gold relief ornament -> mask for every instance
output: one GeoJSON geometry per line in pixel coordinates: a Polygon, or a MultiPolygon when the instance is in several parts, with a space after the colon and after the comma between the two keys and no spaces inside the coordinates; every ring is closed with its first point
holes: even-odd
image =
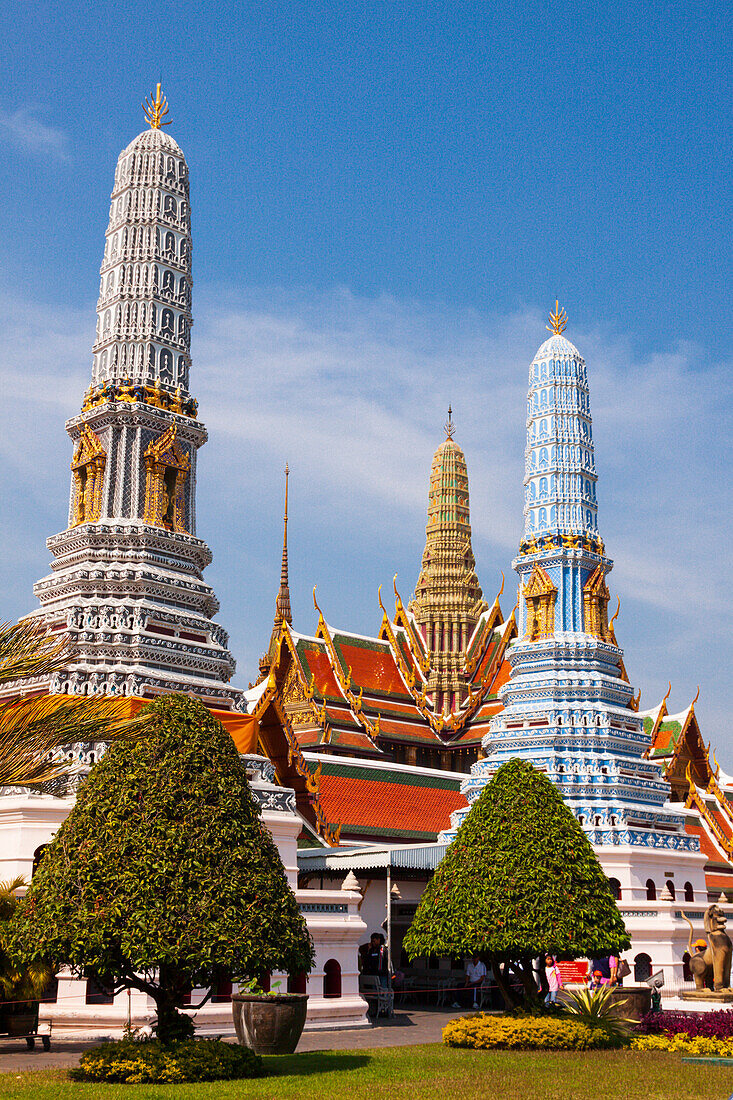
{"type": "Polygon", "coordinates": [[[160,436],[152,441],[145,452],[146,478],[144,521],[152,525],[178,531],[184,531],[185,499],[185,488],[190,468],[190,458],[177,441],[177,427],[174,423],[160,436]]]}
{"type": "Polygon", "coordinates": [[[555,311],[550,313],[546,327],[550,331],[555,335],[561,335],[568,323],[568,318],[565,309],[559,307],[559,300],[556,301],[555,311]]]}
{"type": "Polygon", "coordinates": [[[73,520],[72,526],[99,521],[101,513],[103,481],[107,455],[97,435],[85,424],[81,429],[78,441],[71,464],[74,488],[73,520]]]}
{"type": "Polygon", "coordinates": [[[169,114],[169,108],[166,97],[161,94],[161,83],[158,83],[156,87],[155,99],[151,93],[149,97],[146,97],[142,105],[144,115],[149,123],[151,129],[158,129],[171,124],[171,120],[164,121],[165,117],[169,114]]]}

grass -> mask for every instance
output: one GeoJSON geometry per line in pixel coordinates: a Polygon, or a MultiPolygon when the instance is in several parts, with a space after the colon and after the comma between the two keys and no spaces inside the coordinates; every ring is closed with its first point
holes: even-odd
{"type": "Polygon", "coordinates": [[[377,1100],[396,1097],[405,1100],[483,1100],[553,1100],[727,1100],[733,1092],[733,1067],[683,1064],[679,1055],[652,1052],[616,1052],[562,1053],[455,1050],[438,1044],[412,1047],[396,1047],[380,1050],[309,1053],[265,1059],[270,1076],[256,1080],[192,1085],[110,1085],[73,1083],[61,1069],[0,1075],[0,1096],[5,1100],[138,1100],[250,1100],[377,1100]]]}

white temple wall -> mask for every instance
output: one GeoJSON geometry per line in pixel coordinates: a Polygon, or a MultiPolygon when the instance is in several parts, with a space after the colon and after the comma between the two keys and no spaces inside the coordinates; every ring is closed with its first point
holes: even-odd
{"type": "MultiPolygon", "coordinates": [[[[366,1003],[359,994],[357,952],[368,931],[359,913],[360,894],[339,889],[297,890],[297,837],[303,824],[296,814],[263,811],[262,817],[278,848],[289,883],[295,892],[315,944],[316,959],[306,987],[309,994],[307,1029],[369,1026],[366,1003]],[[341,996],[324,997],[324,966],[333,959],[339,964],[341,975],[341,996]]],[[[62,799],[44,795],[22,794],[0,796],[0,882],[21,875],[29,882],[32,877],[34,855],[38,848],[50,842],[74,805],[73,798],[62,799]]],[[[66,1034],[120,1035],[129,1019],[133,1027],[147,1026],[155,1015],[154,1004],[144,993],[121,991],[110,1005],[87,1005],[87,982],[62,971],[58,977],[57,1002],[41,1006],[40,1018],[66,1034]]],[[[198,1032],[206,1034],[234,1034],[231,1003],[208,1003],[194,1013],[198,1032]]],[[[280,980],[284,991],[287,987],[287,975],[272,974],[272,982],[280,980]]],[[[193,1005],[203,998],[205,991],[193,991],[193,1005]]]]}

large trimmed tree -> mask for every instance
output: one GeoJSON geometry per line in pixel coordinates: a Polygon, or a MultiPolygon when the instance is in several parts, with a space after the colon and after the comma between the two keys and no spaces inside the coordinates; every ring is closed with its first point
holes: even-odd
{"type": "Polygon", "coordinates": [[[149,725],[138,741],[114,743],[83,784],[74,808],[47,850],[14,922],[13,950],[25,961],[50,960],[56,968],[67,966],[78,976],[93,978],[109,989],[133,988],[148,993],[157,1006],[157,1033],[164,1042],[186,1033],[188,1021],[178,1011],[191,987],[210,988],[225,975],[237,981],[274,970],[293,973],[311,970],[313,945],[273,840],[263,824],[232,738],[202,704],[180,695],[168,695],[148,705],[149,725]]]}
{"type": "Polygon", "coordinates": [[[533,960],[543,952],[567,958],[626,950],[631,944],[606,879],[588,839],[555,786],[528,762],[515,758],[499,768],[472,807],[424,893],[403,944],[410,958],[424,954],[450,956],[479,954],[489,962],[506,1003],[512,1006],[518,999],[512,987],[519,980],[527,996],[536,992],[532,969],[533,960]]]}

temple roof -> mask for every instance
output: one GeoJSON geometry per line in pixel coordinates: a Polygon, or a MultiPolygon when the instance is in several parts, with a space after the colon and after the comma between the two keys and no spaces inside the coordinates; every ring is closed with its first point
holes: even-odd
{"type": "Polygon", "coordinates": [[[540,346],[535,355],[533,361],[536,361],[556,356],[571,356],[582,360],[582,357],[577,349],[565,336],[557,334],[553,334],[540,346]]]}
{"type": "Polygon", "coordinates": [[[180,147],[170,133],[161,129],[150,128],[143,131],[134,138],[123,151],[122,156],[133,151],[158,151],[169,152],[182,157],[184,155],[180,147]]]}
{"type": "Polygon", "coordinates": [[[459,788],[463,775],[427,770],[305,753],[306,759],[319,764],[319,797],[327,817],[341,824],[341,836],[395,838],[417,842],[435,840],[453,811],[465,804],[459,788]]]}

